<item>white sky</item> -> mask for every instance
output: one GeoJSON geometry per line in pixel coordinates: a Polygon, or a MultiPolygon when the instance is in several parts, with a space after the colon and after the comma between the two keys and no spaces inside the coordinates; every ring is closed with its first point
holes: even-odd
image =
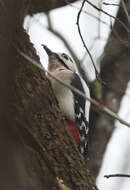
{"type": "MultiPolygon", "coordinates": [[[[73,7],[69,5],[65,7],[57,9],[51,11],[51,16],[53,23],[54,29],[60,32],[67,40],[70,44],[70,45],[74,50],[74,51],[81,61],[86,52],[85,48],[84,48],[80,38],[79,35],[76,23],[77,17],[78,12],[82,1],[80,1],[72,5],[76,7],[73,7]]],[[[70,53],[68,51],[61,40],[60,40],[47,30],[47,19],[45,14],[38,14],[34,16],[26,18],[25,26],[26,28],[28,23],[29,27],[28,31],[30,35],[31,41],[34,43],[41,60],[45,67],[47,67],[47,57],[41,45],[43,43],[48,46],[48,47],[54,51],[70,53]]],[[[95,19],[87,15],[86,13],[82,13],[80,21],[81,29],[81,31],[87,46],[91,47],[94,38],[97,37],[98,33],[98,21],[95,19]]],[[[92,50],[92,55],[94,59],[95,63],[97,63],[97,60],[100,56],[103,51],[104,46],[107,40],[103,40],[99,39],[99,40],[95,41],[95,45],[92,50]]],[[[95,76],[92,64],[90,59],[87,55],[86,58],[84,62],[86,72],[89,76],[92,81],[95,77],[95,76]]],[[[109,32],[109,27],[104,25],[105,24],[101,24],[101,36],[103,36],[103,38],[107,39],[109,32]]],[[[84,10],[96,16],[100,15],[99,14],[96,10],[86,3],[84,10]]],[[[105,7],[106,11],[109,12],[114,15],[116,14],[117,7],[109,6],[105,7]]],[[[110,19],[107,15],[106,17],[103,13],[101,19],[106,21],[106,22],[110,23],[110,19]]],[[[91,2],[98,6],[99,2],[99,0],[91,0],[91,2]]],[[[115,3],[120,0],[114,0],[115,3]]]]}

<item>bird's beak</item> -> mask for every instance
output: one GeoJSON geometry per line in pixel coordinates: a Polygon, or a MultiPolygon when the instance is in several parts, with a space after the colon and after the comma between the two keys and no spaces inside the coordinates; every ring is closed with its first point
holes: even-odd
{"type": "Polygon", "coordinates": [[[42,45],[48,56],[56,56],[56,53],[52,52],[46,45],[42,44],[42,45]]]}

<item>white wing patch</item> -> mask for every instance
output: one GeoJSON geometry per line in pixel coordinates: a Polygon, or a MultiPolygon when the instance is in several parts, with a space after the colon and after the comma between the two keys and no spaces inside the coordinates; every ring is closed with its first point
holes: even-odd
{"type": "MultiPolygon", "coordinates": [[[[89,116],[90,106],[90,102],[86,100],[85,109],[85,115],[88,122],[89,120],[89,116]]],[[[82,85],[83,85],[86,97],[90,98],[90,92],[88,87],[83,79],[81,78],[82,85]]]]}

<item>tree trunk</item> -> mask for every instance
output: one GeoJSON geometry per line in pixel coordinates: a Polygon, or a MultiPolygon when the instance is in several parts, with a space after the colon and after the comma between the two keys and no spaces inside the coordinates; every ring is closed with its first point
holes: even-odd
{"type": "Polygon", "coordinates": [[[5,28],[2,38],[3,42],[0,46],[1,54],[5,48],[4,54],[0,57],[1,61],[1,70],[3,65],[6,71],[2,74],[0,83],[6,88],[2,90],[2,95],[0,100],[1,104],[1,115],[4,116],[4,126],[2,117],[1,117],[0,140],[0,178],[2,179],[0,182],[0,188],[3,190],[25,189],[30,190],[34,189],[41,190],[45,189],[46,190],[54,189],[56,176],[64,180],[65,184],[72,189],[83,189],[87,190],[96,188],[90,175],[85,161],[82,156],[81,156],[69,131],[66,123],[60,111],[55,98],[53,92],[44,72],[42,72],[37,68],[31,64],[23,57],[19,54],[19,50],[25,53],[33,59],[39,62],[39,58],[37,57],[32,45],[29,41],[28,35],[22,30],[22,22],[26,11],[25,6],[29,2],[23,0],[19,2],[13,0],[11,6],[9,0],[5,0],[4,4],[7,10],[6,18],[8,22],[7,23],[0,20],[1,24],[1,30],[5,28]],[[6,113],[3,110],[4,104],[5,106],[6,113]],[[3,43],[5,38],[7,43],[3,43]]]}

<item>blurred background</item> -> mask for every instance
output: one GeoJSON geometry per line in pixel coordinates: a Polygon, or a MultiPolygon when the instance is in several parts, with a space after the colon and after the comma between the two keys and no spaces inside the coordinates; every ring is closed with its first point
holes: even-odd
{"type": "MultiPolygon", "coordinates": [[[[42,63],[47,69],[48,61],[48,57],[40,44],[45,44],[52,50],[56,52],[64,52],[70,55],[79,64],[80,74],[83,75],[86,82],[89,86],[91,92],[91,96],[101,103],[110,108],[126,121],[130,123],[130,82],[129,84],[130,76],[130,70],[129,31],[130,19],[129,15],[130,11],[130,1],[108,0],[96,0],[86,1],[81,13],[79,23],[80,30],[84,41],[93,59],[96,69],[96,71],[89,55],[84,46],[78,31],[77,18],[79,12],[82,5],[83,1],[75,1],[73,4],[66,0],[64,6],[44,13],[34,14],[25,18],[24,27],[28,33],[31,41],[34,45],[42,63]],[[98,72],[99,74],[99,78],[94,74],[98,72]]],[[[130,187],[130,178],[104,178],[104,175],[121,173],[122,174],[130,174],[130,166],[129,162],[130,158],[130,150],[129,146],[130,142],[130,129],[126,126],[105,115],[103,112],[99,112],[99,109],[91,105],[90,118],[90,140],[88,165],[93,175],[100,190],[128,190],[130,187]]]]}

